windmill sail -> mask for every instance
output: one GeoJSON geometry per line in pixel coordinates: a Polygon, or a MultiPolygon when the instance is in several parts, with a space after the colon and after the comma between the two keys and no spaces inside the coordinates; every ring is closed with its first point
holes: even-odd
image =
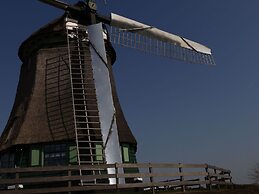
{"type": "Polygon", "coordinates": [[[205,46],[195,42],[173,34],[160,30],[156,28],[130,19],[113,13],[112,12],[111,16],[110,41],[115,44],[137,49],[141,50],[148,53],[159,55],[180,60],[186,61],[192,63],[215,65],[215,63],[212,56],[211,49],[205,46]]]}
{"type": "Polygon", "coordinates": [[[65,10],[69,8],[70,7],[72,7],[70,5],[61,1],[57,0],[38,0],[40,1],[47,4],[51,5],[57,8],[65,10]]]}

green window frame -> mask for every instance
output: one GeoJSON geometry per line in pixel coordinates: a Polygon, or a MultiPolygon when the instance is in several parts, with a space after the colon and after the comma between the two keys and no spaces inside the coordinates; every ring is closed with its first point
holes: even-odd
{"type": "Polygon", "coordinates": [[[96,155],[96,161],[103,161],[103,148],[102,144],[97,144],[95,145],[96,155]]]}
{"type": "Polygon", "coordinates": [[[76,146],[69,146],[69,163],[71,164],[73,164],[77,163],[77,150],[76,146]]]}
{"type": "Polygon", "coordinates": [[[31,166],[40,166],[41,164],[41,150],[38,146],[34,147],[34,145],[31,149],[31,166]]]}
{"type": "Polygon", "coordinates": [[[129,151],[129,147],[124,145],[122,147],[123,161],[126,162],[130,162],[129,151]]]}

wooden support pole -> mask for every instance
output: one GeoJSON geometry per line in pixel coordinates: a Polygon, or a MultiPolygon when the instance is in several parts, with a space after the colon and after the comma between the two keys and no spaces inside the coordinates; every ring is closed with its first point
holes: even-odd
{"type": "MultiPolygon", "coordinates": [[[[182,173],[183,171],[182,165],[183,164],[179,163],[179,173],[182,173]]],[[[180,186],[182,187],[182,192],[185,192],[186,190],[186,189],[185,185],[180,186]]],[[[184,180],[184,176],[180,176],[180,181],[183,182],[184,180]]]]}
{"type": "Polygon", "coordinates": [[[153,172],[152,165],[153,164],[149,163],[149,170],[150,178],[150,182],[152,186],[151,185],[152,190],[152,193],[155,194],[155,188],[153,184],[154,184],[154,180],[152,174],[153,172]]]}
{"type": "Polygon", "coordinates": [[[116,193],[119,193],[119,179],[118,172],[119,174],[118,165],[116,162],[114,167],[115,169],[116,185],[116,193]]]}
{"type": "Polygon", "coordinates": [[[221,190],[220,189],[220,185],[218,176],[217,171],[217,169],[214,169],[215,178],[217,183],[217,189],[221,190]]]}
{"type": "Polygon", "coordinates": [[[16,185],[15,183],[15,190],[18,190],[19,188],[19,180],[18,182],[19,178],[19,173],[17,171],[15,174],[16,185]]]}
{"type": "Polygon", "coordinates": [[[230,181],[231,186],[230,186],[232,190],[234,187],[234,185],[232,181],[232,177],[230,172],[228,172],[228,174],[230,177],[229,181],[230,181]]]}
{"type": "MultiPolygon", "coordinates": [[[[68,186],[70,190],[72,185],[71,183],[71,180],[72,176],[71,178],[72,175],[71,170],[68,170],[68,177],[70,178],[68,182],[68,186]]],[[[73,194],[70,192],[68,192],[68,194],[73,194]]]]}
{"type": "Polygon", "coordinates": [[[205,177],[206,178],[204,179],[209,181],[209,184],[206,184],[206,189],[211,190],[212,189],[211,180],[210,173],[209,172],[208,165],[206,165],[205,170],[207,174],[207,176],[205,177]]]}

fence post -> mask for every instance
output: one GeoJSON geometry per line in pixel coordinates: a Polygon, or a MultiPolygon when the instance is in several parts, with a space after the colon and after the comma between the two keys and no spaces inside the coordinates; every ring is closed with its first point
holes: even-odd
{"type": "MultiPolygon", "coordinates": [[[[182,165],[183,164],[179,163],[179,173],[182,173],[183,172],[182,165]]],[[[180,178],[180,179],[181,184],[184,180],[184,176],[181,175],[180,178]]],[[[185,192],[186,190],[185,185],[180,186],[182,187],[182,191],[185,192]]]]}
{"type": "MultiPolygon", "coordinates": [[[[72,177],[71,169],[68,170],[68,175],[69,179],[68,184],[69,189],[71,190],[71,185],[72,187],[71,180],[71,175],[72,177]]],[[[71,191],[69,191],[68,194],[71,194],[71,191]]],[[[70,165],[69,166],[70,168],[70,165]]]]}
{"type": "Polygon", "coordinates": [[[152,186],[151,185],[152,191],[152,193],[155,194],[155,189],[153,183],[154,182],[152,173],[153,173],[152,165],[153,164],[149,163],[149,170],[150,178],[150,182],[152,186]]]}
{"type": "Polygon", "coordinates": [[[220,184],[217,172],[217,169],[214,169],[215,178],[217,183],[217,189],[221,190],[220,189],[220,184]]]}
{"type": "Polygon", "coordinates": [[[15,186],[15,190],[18,190],[19,188],[19,180],[18,182],[19,178],[19,173],[17,171],[15,174],[15,179],[16,183],[15,186]]]}
{"type": "Polygon", "coordinates": [[[206,188],[209,190],[211,190],[212,186],[211,183],[211,179],[209,171],[208,164],[206,164],[205,170],[207,174],[207,177],[206,175],[205,180],[208,180],[209,182],[209,184],[206,184],[206,188]]]}
{"type": "Polygon", "coordinates": [[[116,184],[116,193],[119,193],[119,181],[118,174],[119,172],[117,163],[113,164],[116,166],[114,167],[115,169],[116,184]]]}
{"type": "Polygon", "coordinates": [[[233,189],[234,187],[234,185],[232,181],[232,177],[230,172],[228,172],[228,174],[231,178],[229,180],[231,185],[230,188],[233,189]]]}

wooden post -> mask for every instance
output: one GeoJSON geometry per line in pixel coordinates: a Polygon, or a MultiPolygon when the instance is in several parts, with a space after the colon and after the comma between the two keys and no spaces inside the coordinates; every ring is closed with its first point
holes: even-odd
{"type": "Polygon", "coordinates": [[[155,194],[155,189],[153,183],[154,182],[152,174],[153,172],[152,165],[153,164],[149,163],[149,170],[150,178],[150,182],[152,186],[151,187],[152,189],[152,193],[155,194]]]}
{"type": "MultiPolygon", "coordinates": [[[[179,173],[182,173],[183,172],[182,165],[183,164],[179,163],[179,173]]],[[[186,190],[185,185],[180,186],[182,187],[182,192],[185,192],[186,190]]],[[[180,178],[180,179],[181,184],[184,180],[184,176],[181,175],[180,178]]]]}
{"type": "Polygon", "coordinates": [[[116,184],[116,193],[119,193],[119,179],[118,174],[119,172],[117,163],[115,163],[115,170],[116,184]]]}
{"type": "Polygon", "coordinates": [[[214,173],[216,178],[217,185],[217,189],[221,190],[220,189],[220,184],[217,172],[217,169],[214,169],[214,173]]]}
{"type": "Polygon", "coordinates": [[[234,189],[234,185],[232,181],[231,173],[229,171],[228,175],[231,177],[229,180],[231,184],[231,189],[234,189]]]}
{"type": "MultiPolygon", "coordinates": [[[[71,190],[71,185],[72,187],[71,180],[72,176],[71,178],[72,174],[70,168],[68,171],[68,175],[69,179],[68,184],[69,189],[71,190]]],[[[69,191],[68,194],[71,194],[71,191],[69,191]]],[[[70,165],[69,164],[69,166],[70,166],[70,165]]]]}
{"type": "Polygon", "coordinates": [[[19,180],[18,182],[19,178],[19,173],[17,171],[15,174],[16,185],[15,183],[15,190],[18,190],[19,188],[19,180]]]}
{"type": "Polygon", "coordinates": [[[212,186],[211,185],[211,179],[208,168],[208,165],[206,165],[205,170],[207,174],[207,177],[206,175],[205,180],[208,180],[209,182],[209,184],[206,184],[206,188],[209,190],[211,190],[212,186]]]}

